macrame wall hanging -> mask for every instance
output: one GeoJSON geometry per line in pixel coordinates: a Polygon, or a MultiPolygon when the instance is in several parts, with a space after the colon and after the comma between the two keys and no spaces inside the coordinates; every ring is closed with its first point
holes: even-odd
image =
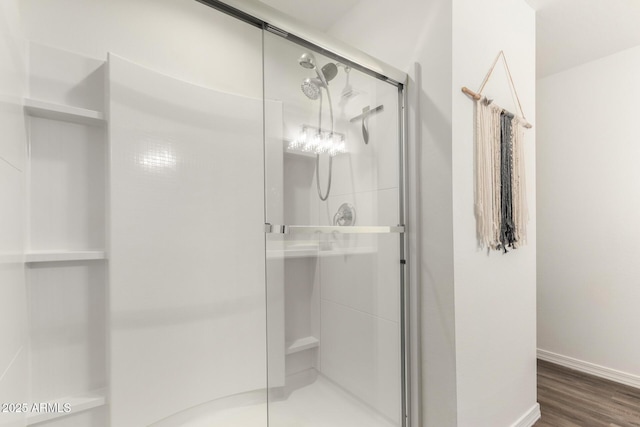
{"type": "Polygon", "coordinates": [[[507,248],[516,249],[527,242],[527,224],[529,220],[526,191],[526,179],[523,146],[524,130],[533,127],[526,119],[503,51],[500,51],[477,93],[463,86],[462,91],[476,101],[475,120],[475,173],[474,204],[478,244],[481,249],[508,251],[507,248]],[[502,59],[508,76],[512,92],[515,96],[520,115],[512,114],[491,100],[486,98],[482,93],[500,59],[502,59]]]}

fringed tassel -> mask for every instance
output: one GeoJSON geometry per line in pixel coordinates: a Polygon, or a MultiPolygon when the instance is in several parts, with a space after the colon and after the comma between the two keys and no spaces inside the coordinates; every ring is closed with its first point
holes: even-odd
{"type": "Polygon", "coordinates": [[[482,249],[502,250],[506,252],[508,247],[517,248],[526,243],[527,235],[528,210],[526,196],[526,176],[524,166],[524,154],[522,144],[524,137],[524,120],[512,115],[485,98],[476,101],[475,158],[476,177],[474,191],[474,208],[476,219],[478,246],[482,249]]]}
{"type": "Polygon", "coordinates": [[[495,104],[491,104],[492,124],[492,130],[489,143],[493,154],[492,174],[494,183],[493,188],[493,194],[491,195],[493,203],[493,225],[492,236],[493,234],[491,249],[498,250],[501,248],[500,237],[500,231],[502,227],[501,204],[501,194],[502,188],[500,163],[501,165],[500,139],[501,127],[500,118],[502,109],[495,104]]]}
{"type": "Polygon", "coordinates": [[[513,176],[512,123],[513,115],[503,111],[500,118],[501,122],[500,145],[501,162],[500,165],[501,187],[501,218],[500,241],[502,250],[506,253],[508,247],[513,247],[515,240],[515,229],[513,217],[513,176]]]}
{"type": "Polygon", "coordinates": [[[500,220],[499,211],[499,198],[496,202],[496,186],[500,182],[496,178],[496,148],[493,143],[496,139],[499,128],[499,113],[496,115],[496,109],[483,98],[476,103],[476,126],[475,159],[476,178],[474,191],[475,201],[474,200],[478,244],[480,248],[495,248],[499,242],[496,230],[500,220]]]}
{"type": "Polygon", "coordinates": [[[516,233],[516,248],[526,244],[527,240],[527,225],[529,217],[527,202],[526,179],[526,175],[524,157],[524,149],[523,145],[524,137],[524,126],[526,122],[518,117],[514,117],[513,122],[513,154],[514,170],[513,177],[514,199],[514,218],[516,233]]]}

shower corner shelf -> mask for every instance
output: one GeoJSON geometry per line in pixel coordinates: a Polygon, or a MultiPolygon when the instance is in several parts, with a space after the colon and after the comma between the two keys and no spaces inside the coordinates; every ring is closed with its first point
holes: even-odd
{"type": "Polygon", "coordinates": [[[288,342],[286,346],[286,355],[288,355],[300,352],[306,350],[319,347],[320,342],[318,338],[311,336],[307,336],[309,337],[304,337],[296,340],[292,342],[288,342]]]}
{"type": "Polygon", "coordinates": [[[313,159],[315,159],[317,155],[313,152],[306,152],[290,149],[288,148],[286,144],[285,143],[284,151],[283,149],[284,154],[293,156],[298,157],[313,159]]]}
{"type": "Polygon", "coordinates": [[[55,251],[33,251],[25,253],[25,263],[55,262],[80,261],[99,260],[106,259],[106,254],[104,250],[81,251],[55,251]]]}
{"type": "Polygon", "coordinates": [[[24,111],[30,116],[69,122],[87,125],[95,125],[104,126],[106,121],[102,112],[78,107],[53,103],[49,102],[27,98],[24,101],[24,111]]]}
{"type": "Polygon", "coordinates": [[[285,154],[304,158],[314,159],[316,158],[316,154],[312,152],[304,152],[293,150],[286,148],[284,151],[285,154]]]}
{"type": "Polygon", "coordinates": [[[46,403],[49,406],[58,407],[61,411],[66,403],[71,406],[71,412],[33,412],[27,416],[26,425],[34,425],[39,423],[77,414],[82,412],[102,406],[106,405],[106,389],[101,389],[90,392],[54,400],[46,403]]]}

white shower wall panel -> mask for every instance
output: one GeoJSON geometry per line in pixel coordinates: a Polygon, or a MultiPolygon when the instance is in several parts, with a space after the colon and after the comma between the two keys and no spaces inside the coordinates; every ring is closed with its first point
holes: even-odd
{"type": "Polygon", "coordinates": [[[322,373],[330,379],[395,423],[399,423],[401,407],[400,360],[400,329],[398,324],[339,303],[322,300],[322,313],[321,356],[320,361],[322,373]]]}
{"type": "Polygon", "coordinates": [[[341,195],[393,188],[397,188],[399,184],[399,160],[398,95],[396,89],[386,83],[380,82],[375,82],[370,89],[373,93],[358,95],[348,101],[345,106],[337,116],[337,131],[347,134],[345,139],[347,150],[347,154],[335,156],[333,163],[332,195],[341,195]],[[382,105],[383,110],[370,115],[365,122],[369,135],[368,144],[364,140],[361,119],[350,123],[350,119],[362,114],[364,106],[373,109],[382,105]]]}
{"type": "Polygon", "coordinates": [[[29,245],[31,250],[103,250],[105,243],[104,235],[105,211],[104,189],[105,185],[105,155],[104,130],[101,128],[35,117],[30,117],[30,124],[30,232],[29,245]]]}
{"type": "Polygon", "coordinates": [[[400,310],[399,267],[397,236],[392,235],[376,242],[377,248],[368,253],[321,258],[322,296],[322,305],[326,301],[335,302],[370,315],[398,323],[400,310]]]}
{"type": "MultiPolygon", "coordinates": [[[[110,102],[109,121],[111,159],[110,206],[110,401],[112,426],[148,425],[197,405],[236,394],[265,389],[266,384],[264,215],[262,101],[207,89],[170,78],[111,55],[109,60],[110,102]]],[[[252,426],[265,426],[266,415],[252,426]]]]}
{"type": "Polygon", "coordinates": [[[261,30],[196,1],[172,0],[20,0],[21,11],[27,37],[30,41],[77,53],[92,58],[103,60],[108,52],[114,52],[160,72],[201,85],[248,96],[260,97],[262,91],[261,68],[261,30]]]}
{"type": "MultiPolygon", "coordinates": [[[[27,372],[27,311],[24,266],[22,259],[24,210],[25,200],[24,173],[15,168],[0,157],[0,203],[2,210],[0,225],[0,292],[0,324],[3,328],[2,343],[0,347],[0,370],[2,377],[0,384],[0,402],[21,402],[28,398],[28,385],[25,379],[27,372]]],[[[23,426],[24,413],[0,413],[0,426],[23,426]]]]}
{"type": "Polygon", "coordinates": [[[105,102],[104,95],[105,63],[102,55],[97,59],[38,43],[29,43],[29,90],[31,99],[44,100],[52,103],[77,107],[99,111],[103,111],[105,102]]]}
{"type": "Polygon", "coordinates": [[[52,262],[31,264],[28,271],[30,318],[30,357],[31,397],[34,402],[48,402],[91,390],[103,389],[106,385],[105,370],[106,349],[104,337],[105,323],[104,295],[105,268],[104,261],[75,261],[63,263],[52,262]]]}
{"type": "Polygon", "coordinates": [[[319,224],[324,225],[333,225],[333,217],[343,203],[348,203],[352,204],[356,211],[356,225],[383,225],[387,226],[391,225],[395,226],[399,223],[398,214],[399,192],[397,187],[388,189],[342,194],[331,194],[327,201],[320,206],[320,213],[319,224]]]}
{"type": "MultiPolygon", "coordinates": [[[[398,235],[345,234],[329,237],[332,250],[346,250],[348,254],[338,257],[322,257],[319,262],[320,273],[321,341],[318,364],[321,373],[396,424],[400,422],[401,395],[400,314],[400,244],[398,235]]],[[[359,82],[357,78],[351,80],[353,87],[364,91],[339,108],[338,121],[346,131],[347,153],[334,158],[332,192],[326,203],[320,203],[318,207],[318,224],[332,225],[334,216],[343,202],[352,205],[356,212],[356,226],[400,224],[399,213],[400,194],[399,190],[398,95],[396,90],[382,82],[359,82]],[[365,123],[369,132],[368,144],[364,140],[361,120],[350,122],[350,118],[362,114],[362,107],[376,108],[382,104],[384,109],[369,116],[365,123]]]]}
{"type": "MultiPolygon", "coordinates": [[[[27,374],[27,310],[23,259],[24,243],[26,193],[26,136],[22,102],[26,89],[27,74],[26,69],[26,46],[24,42],[20,18],[21,0],[5,0],[0,3],[0,127],[2,134],[0,141],[0,322],[2,326],[2,343],[0,347],[0,402],[22,402],[28,399],[28,388],[25,378],[27,374]]],[[[24,413],[0,413],[0,425],[4,427],[24,425],[24,413]]]]}
{"type": "MultiPolygon", "coordinates": [[[[315,159],[311,157],[306,157],[298,154],[284,153],[284,173],[283,192],[284,196],[283,203],[284,207],[283,212],[283,223],[290,225],[314,224],[314,214],[318,209],[318,198],[315,187],[315,159]]],[[[269,218],[275,217],[270,215],[269,218]]]]}
{"type": "Polygon", "coordinates": [[[25,345],[26,323],[26,294],[24,284],[24,268],[21,250],[23,243],[23,228],[20,224],[24,219],[24,176],[22,172],[17,170],[0,158],[0,203],[2,207],[2,221],[0,221],[0,282],[0,325],[4,325],[2,346],[0,348],[0,368],[2,372],[9,367],[18,353],[25,353],[20,349],[25,345]]]}

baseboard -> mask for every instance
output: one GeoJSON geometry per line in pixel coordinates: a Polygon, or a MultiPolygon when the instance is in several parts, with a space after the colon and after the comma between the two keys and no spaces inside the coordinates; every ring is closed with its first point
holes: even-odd
{"type": "Polygon", "coordinates": [[[510,427],[531,427],[539,420],[541,416],[540,406],[537,402],[533,407],[510,427]]]}
{"type": "Polygon", "coordinates": [[[599,377],[636,388],[640,388],[640,376],[635,375],[591,363],[551,352],[546,350],[538,349],[537,354],[538,359],[554,363],[572,369],[599,377]]]}

